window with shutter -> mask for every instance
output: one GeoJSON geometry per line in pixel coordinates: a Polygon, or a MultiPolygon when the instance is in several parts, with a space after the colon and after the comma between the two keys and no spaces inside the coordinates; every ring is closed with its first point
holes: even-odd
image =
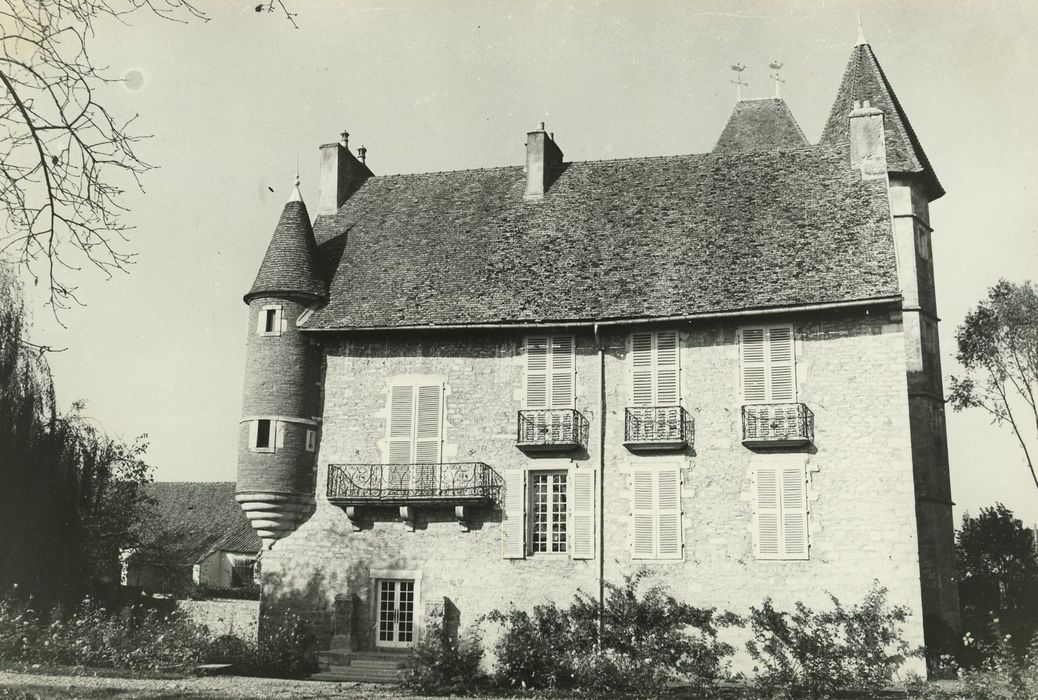
{"type": "Polygon", "coordinates": [[[791,326],[772,326],[759,328],[742,328],[740,343],[743,399],[745,404],[772,403],[795,403],[797,394],[795,369],[794,336],[791,326]]]}
{"type": "Polygon", "coordinates": [[[442,437],[442,384],[427,382],[403,382],[390,386],[388,439],[388,464],[405,464],[418,463],[435,464],[440,462],[442,437]]]}
{"type": "Polygon", "coordinates": [[[526,378],[525,407],[530,410],[545,409],[560,409],[573,408],[574,398],[575,347],[573,336],[531,336],[526,339],[526,378]]]}
{"type": "Polygon", "coordinates": [[[680,399],[679,384],[679,365],[678,336],[676,331],[662,331],[658,332],[637,332],[631,334],[631,375],[632,383],[631,398],[633,406],[660,406],[677,405],[680,399]]]}
{"type": "Polygon", "coordinates": [[[808,516],[806,493],[806,471],[803,465],[785,465],[781,466],[759,466],[755,469],[754,504],[756,527],[756,556],[760,559],[807,559],[809,551],[808,516]]]}
{"type": "Polygon", "coordinates": [[[257,334],[267,336],[280,336],[282,333],[283,306],[279,305],[267,305],[262,307],[259,311],[257,323],[257,334]]]}
{"type": "Polygon", "coordinates": [[[680,470],[676,467],[634,467],[632,474],[632,557],[636,559],[681,559],[683,532],[680,498],[680,470]]]}
{"type": "Polygon", "coordinates": [[[530,522],[530,554],[553,553],[559,554],[568,552],[567,502],[568,498],[567,477],[566,472],[544,472],[538,471],[528,474],[529,498],[527,510],[530,522]]]}
{"type": "Polygon", "coordinates": [[[249,437],[250,449],[254,452],[266,452],[270,453],[275,452],[279,437],[281,437],[277,428],[277,421],[270,419],[256,419],[249,422],[249,437]]]}

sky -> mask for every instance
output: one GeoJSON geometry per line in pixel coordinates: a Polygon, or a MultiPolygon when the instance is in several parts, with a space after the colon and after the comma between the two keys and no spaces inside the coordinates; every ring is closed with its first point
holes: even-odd
{"type": "MultiPolygon", "coordinates": [[[[300,29],[276,13],[255,13],[255,0],[196,0],[210,21],[169,22],[144,13],[98,25],[92,50],[96,62],[131,80],[103,92],[104,103],[115,115],[138,115],[137,132],[153,135],[137,149],[142,159],[160,166],[143,177],[144,192],[126,193],[136,260],[129,273],[108,280],[89,270],[76,277],[85,306],[64,314],[62,329],[43,307],[35,311],[34,341],[68,349],[50,356],[60,404],[86,399],[88,416],[112,436],[149,435],[149,459],[158,480],[234,480],[247,329],[242,295],[249,289],[298,170],[312,215],[317,205],[318,146],[349,130],[351,147],[367,146],[369,166],[377,175],[523,164],[525,134],[543,120],[570,161],[706,152],[712,148],[736,101],[730,64],[744,63],[745,97],[772,96],[769,62],[783,62],[781,92],[811,143],[817,141],[857,35],[857,17],[948,194],[930,207],[944,375],[955,373],[954,329],[997,279],[1038,280],[1038,167],[1034,72],[1038,62],[1038,5],[1028,1],[876,0],[561,2],[287,1],[300,29]]],[[[1038,522],[1038,494],[1010,432],[989,425],[981,412],[948,413],[953,498],[959,514],[1001,501],[1027,522],[1038,522]]]]}

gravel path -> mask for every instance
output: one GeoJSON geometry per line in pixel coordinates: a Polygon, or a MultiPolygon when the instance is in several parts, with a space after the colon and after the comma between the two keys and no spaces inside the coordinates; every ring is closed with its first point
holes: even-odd
{"type": "Polygon", "coordinates": [[[303,681],[233,676],[194,677],[178,679],[135,679],[87,676],[49,675],[0,671],[0,698],[24,698],[28,700],[38,698],[117,698],[121,700],[151,698],[220,698],[229,699],[290,698],[393,698],[399,700],[421,700],[419,696],[410,696],[389,686],[344,682],[303,681]]]}

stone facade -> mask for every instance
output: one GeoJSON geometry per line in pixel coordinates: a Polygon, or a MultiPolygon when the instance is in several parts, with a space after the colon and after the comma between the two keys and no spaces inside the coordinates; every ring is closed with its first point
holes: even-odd
{"type": "Polygon", "coordinates": [[[681,402],[695,421],[695,449],[646,456],[624,448],[624,410],[630,403],[629,333],[633,326],[576,329],[576,407],[591,423],[588,450],[572,454],[528,455],[516,448],[516,414],[524,405],[524,340],[521,331],[417,333],[325,342],[324,389],[316,512],[263,556],[264,599],[274,609],[282,602],[311,617],[328,645],[335,634],[357,650],[373,646],[374,580],[389,571],[415,580],[419,631],[424,620],[455,609],[462,628],[491,610],[514,605],[525,609],[550,599],[565,605],[578,588],[597,595],[600,572],[614,583],[644,564],[658,573],[678,596],[698,606],[711,606],[743,613],[769,595],[784,608],[798,601],[825,607],[830,593],[846,601],[859,600],[875,579],[890,590],[891,600],[912,610],[905,636],[913,647],[923,643],[921,578],[932,575],[920,562],[908,397],[904,372],[905,332],[899,308],[867,309],[669,326],[679,331],[681,402]],[[577,561],[563,555],[532,554],[523,559],[502,558],[501,519],[513,516],[498,507],[477,510],[467,533],[462,531],[449,508],[418,507],[414,531],[405,526],[395,508],[362,508],[359,531],[342,510],[321,497],[329,464],[386,462],[388,387],[394,378],[415,375],[439,378],[445,387],[442,462],[484,462],[500,474],[523,469],[591,470],[596,474],[595,558],[577,561]],[[788,323],[794,328],[798,396],[815,414],[815,446],[753,452],[742,444],[739,326],[788,323]],[[752,475],[755,466],[790,462],[807,463],[810,553],[805,561],[763,561],[754,557],[752,475]],[[683,556],[674,562],[631,559],[631,468],[649,462],[680,466],[683,556]]]}

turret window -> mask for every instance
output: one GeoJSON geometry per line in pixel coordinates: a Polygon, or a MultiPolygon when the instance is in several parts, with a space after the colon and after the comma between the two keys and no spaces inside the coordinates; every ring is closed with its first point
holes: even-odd
{"type": "Polygon", "coordinates": [[[255,452],[275,452],[276,427],[276,421],[269,419],[257,419],[251,422],[250,431],[250,447],[255,452]]]}
{"type": "Polygon", "coordinates": [[[283,307],[280,305],[268,305],[261,308],[258,320],[258,324],[257,331],[259,335],[268,336],[279,336],[282,334],[283,318],[283,307]]]}

